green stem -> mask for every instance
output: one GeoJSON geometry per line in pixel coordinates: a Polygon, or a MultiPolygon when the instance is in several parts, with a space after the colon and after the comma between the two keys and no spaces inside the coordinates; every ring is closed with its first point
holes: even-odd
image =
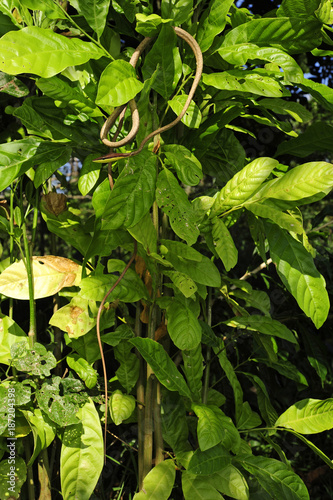
{"type": "MultiPolygon", "coordinates": [[[[207,346],[206,357],[206,365],[204,378],[203,397],[203,404],[207,404],[208,395],[209,387],[210,369],[211,361],[211,347],[207,346]]],[[[207,317],[207,323],[210,327],[211,326],[212,320],[212,290],[213,289],[209,288],[208,293],[207,317]]]]}
{"type": "Polygon", "coordinates": [[[30,348],[32,348],[36,339],[36,313],[34,295],[33,269],[32,266],[32,256],[30,250],[30,246],[28,240],[26,228],[26,223],[24,222],[22,226],[23,234],[23,242],[24,246],[25,262],[27,273],[28,280],[29,300],[29,311],[30,315],[29,332],[28,334],[29,338],[29,344],[30,348]]]}

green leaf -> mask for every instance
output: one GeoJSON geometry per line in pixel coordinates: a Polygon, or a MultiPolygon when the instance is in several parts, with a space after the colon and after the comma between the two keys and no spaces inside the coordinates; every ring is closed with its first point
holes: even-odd
{"type": "Polygon", "coordinates": [[[29,89],[18,79],[12,75],[8,75],[0,71],[0,92],[7,93],[5,94],[11,95],[18,98],[23,97],[29,94],[29,89]]]}
{"type": "Polygon", "coordinates": [[[209,481],[216,489],[222,493],[227,495],[232,498],[239,500],[249,500],[250,497],[248,485],[243,475],[234,465],[231,464],[226,466],[226,467],[210,476],[209,481]]]}
{"type": "Polygon", "coordinates": [[[320,328],[327,318],[330,306],[323,276],[319,273],[314,264],[312,256],[304,249],[303,245],[277,226],[265,223],[271,258],[276,266],[278,274],[286,287],[295,298],[299,306],[304,312],[313,322],[317,328],[320,328]]]}
{"type": "MultiPolygon", "coordinates": [[[[181,120],[187,127],[192,128],[199,128],[202,118],[202,116],[199,108],[192,100],[184,116],[181,120]]],[[[181,95],[173,96],[173,99],[168,101],[168,103],[173,111],[178,116],[181,112],[186,102],[188,97],[185,93],[181,95]]]]}
{"type": "Polygon", "coordinates": [[[147,213],[137,224],[128,228],[128,231],[133,237],[136,241],[142,244],[147,254],[156,253],[157,251],[157,236],[155,227],[154,227],[150,213],[147,213]]]}
{"type": "Polygon", "coordinates": [[[313,434],[323,432],[333,428],[333,399],[320,400],[316,399],[303,399],[290,407],[279,417],[275,423],[275,427],[285,427],[290,428],[302,434],[313,434]]]}
{"type": "Polygon", "coordinates": [[[145,360],[150,365],[161,384],[171,391],[176,391],[181,395],[191,398],[191,393],[184,379],[169,356],[166,352],[161,344],[159,344],[151,339],[138,337],[129,340],[138,350],[145,360]]]}
{"type": "Polygon", "coordinates": [[[133,500],[167,500],[169,499],[174,484],[176,472],[176,468],[173,460],[165,460],[153,468],[146,476],[143,481],[143,485],[142,490],[134,495],[133,500]]]}
{"type": "Polygon", "coordinates": [[[223,500],[222,496],[215,488],[207,477],[203,476],[197,476],[193,474],[188,473],[187,471],[182,471],[182,488],[185,500],[223,500]]]}
{"type": "Polygon", "coordinates": [[[203,74],[203,82],[207,85],[211,86],[220,90],[232,91],[238,93],[248,92],[256,95],[260,95],[268,97],[281,97],[288,94],[284,87],[278,80],[255,71],[234,69],[222,72],[216,72],[208,74],[203,74]]]}
{"type": "MultiPolygon", "coordinates": [[[[46,18],[51,19],[66,19],[66,15],[59,5],[52,2],[52,0],[25,0],[24,7],[34,10],[40,11],[44,13],[46,18]]],[[[21,10],[22,6],[18,9],[21,10]]]]}
{"type": "Polygon", "coordinates": [[[92,59],[98,59],[106,54],[98,46],[90,42],[84,42],[77,38],[69,38],[56,33],[50,29],[46,29],[35,26],[29,26],[18,31],[11,31],[5,34],[1,39],[0,50],[1,70],[7,73],[14,75],[22,73],[30,73],[47,78],[59,73],[69,66],[75,66],[83,64],[92,59]]]}
{"type": "Polygon", "coordinates": [[[291,201],[297,200],[317,195],[320,193],[326,193],[333,188],[333,168],[332,164],[325,162],[310,162],[298,166],[292,169],[281,177],[275,179],[264,184],[262,188],[254,195],[253,200],[269,198],[291,201]]]}
{"type": "Polygon", "coordinates": [[[305,350],[307,355],[307,358],[310,364],[314,369],[321,380],[322,386],[323,388],[326,381],[327,374],[328,370],[328,365],[327,367],[328,360],[326,356],[326,348],[324,344],[319,340],[317,336],[310,333],[307,328],[302,328],[301,332],[305,350]]]}
{"type": "Polygon", "coordinates": [[[62,442],[60,464],[61,489],[64,500],[73,500],[78,497],[81,500],[89,500],[102,471],[103,465],[103,439],[101,425],[99,416],[93,402],[90,400],[78,412],[79,423],[73,425],[65,429],[62,442]]]}
{"type": "MultiPolygon", "coordinates": [[[[218,49],[218,52],[222,58],[231,64],[242,66],[246,64],[248,60],[261,60],[270,62],[279,65],[284,71],[286,81],[299,82],[303,81],[303,73],[301,69],[293,58],[285,52],[279,49],[271,47],[261,47],[257,45],[249,43],[242,43],[237,45],[227,46],[223,44],[222,48],[218,49]]],[[[276,99],[272,100],[276,102],[280,101],[276,99]]],[[[298,103],[289,103],[293,105],[298,103]]],[[[307,113],[311,115],[308,111],[307,113]]]]}
{"type": "Polygon", "coordinates": [[[188,436],[189,432],[186,416],[186,411],[183,399],[178,393],[169,391],[162,386],[161,415],[161,419],[163,438],[176,454],[181,451],[189,450],[188,436]]]}
{"type": "Polygon", "coordinates": [[[185,274],[177,271],[163,271],[164,275],[169,277],[171,280],[176,286],[183,294],[186,298],[194,296],[193,295],[197,290],[198,289],[196,283],[189,277],[185,274]]]}
{"type": "Polygon", "coordinates": [[[205,285],[215,287],[221,287],[221,279],[220,274],[217,268],[209,258],[203,255],[194,249],[180,242],[169,240],[160,240],[160,242],[167,250],[166,256],[168,261],[170,261],[177,271],[181,272],[187,275],[196,282],[205,285]]]}
{"type": "Polygon", "coordinates": [[[52,144],[45,140],[46,144],[42,143],[38,150],[38,154],[42,155],[43,146],[48,157],[46,161],[40,161],[36,169],[35,173],[34,182],[34,186],[37,187],[41,186],[53,173],[68,162],[70,158],[73,150],[69,147],[64,147],[64,143],[52,144]]]}
{"type": "Polygon", "coordinates": [[[93,162],[94,157],[95,159],[95,154],[91,154],[86,157],[84,161],[80,172],[80,176],[78,182],[78,187],[82,195],[85,196],[93,189],[97,182],[99,177],[101,168],[100,169],[100,164],[93,162]]]}
{"type": "Polygon", "coordinates": [[[286,0],[282,0],[281,4],[276,13],[280,17],[284,16],[287,17],[292,17],[307,18],[317,10],[320,4],[320,0],[292,0],[294,1],[286,0]]]}
{"type": "Polygon", "coordinates": [[[292,471],[284,464],[277,460],[258,456],[247,456],[241,459],[237,459],[237,462],[246,470],[255,477],[262,487],[274,498],[280,498],[286,500],[309,500],[310,498],[306,487],[300,477],[292,471]]]}
{"type": "Polygon", "coordinates": [[[193,0],[162,0],[161,7],[162,17],[165,19],[169,19],[169,18],[173,20],[173,25],[177,26],[187,21],[191,16],[193,8],[193,0]]]}
{"type": "MultiPolygon", "coordinates": [[[[118,299],[124,302],[135,302],[143,298],[148,298],[147,289],[134,270],[128,269],[121,281],[109,296],[107,300],[111,302],[118,299]]],[[[84,298],[99,301],[101,302],[106,294],[118,279],[118,275],[111,274],[107,275],[89,276],[83,279],[80,284],[81,290],[80,295],[84,298]]]]}
{"type": "Polygon", "coordinates": [[[202,378],[204,366],[203,365],[204,359],[202,353],[202,348],[200,343],[195,349],[187,350],[182,350],[183,364],[183,370],[186,377],[187,383],[192,393],[194,402],[195,401],[201,402],[202,386],[202,378]]]}
{"type": "Polygon", "coordinates": [[[269,367],[275,370],[282,375],[287,378],[296,382],[297,385],[300,391],[309,385],[308,384],[306,377],[296,368],[294,364],[288,361],[284,355],[284,357],[280,354],[277,362],[272,361],[265,358],[257,358],[253,359],[253,361],[266,364],[269,367]]]}
{"type": "Polygon", "coordinates": [[[252,410],[248,402],[246,401],[247,402],[243,402],[240,415],[237,421],[237,428],[240,429],[251,429],[260,425],[261,424],[261,420],[258,414],[252,410]]]}
{"type": "Polygon", "coordinates": [[[224,321],[224,324],[236,328],[246,329],[259,332],[266,335],[271,335],[277,337],[282,338],[292,343],[297,344],[297,341],[293,333],[283,324],[279,321],[269,318],[271,317],[256,315],[252,315],[250,316],[237,316],[228,320],[224,321]]]}
{"type": "Polygon", "coordinates": [[[221,219],[215,218],[213,221],[212,234],[214,246],[216,251],[218,255],[222,261],[227,272],[231,269],[237,264],[238,258],[238,252],[236,248],[232,237],[229,231],[221,219]]]}
{"type": "Polygon", "coordinates": [[[259,408],[261,415],[265,421],[268,426],[270,427],[274,425],[276,421],[278,416],[275,410],[270,401],[269,395],[265,385],[259,377],[250,373],[242,373],[251,380],[256,389],[256,394],[259,408]]]}
{"type": "Polygon", "coordinates": [[[67,355],[66,360],[69,367],[74,370],[85,383],[86,386],[91,389],[96,386],[97,380],[97,372],[89,362],[85,359],[74,353],[67,355]]]}
{"type": "Polygon", "coordinates": [[[224,39],[222,46],[227,47],[249,42],[258,45],[259,47],[266,46],[276,47],[289,53],[301,53],[306,52],[320,45],[321,41],[321,28],[322,24],[317,20],[313,18],[307,19],[295,17],[290,18],[286,17],[272,18],[265,17],[254,19],[249,22],[243,23],[228,32],[224,39]]]}
{"type": "Polygon", "coordinates": [[[213,474],[221,470],[225,467],[230,464],[231,460],[231,456],[225,449],[222,445],[218,444],[218,445],[205,451],[198,449],[195,451],[190,461],[187,469],[189,473],[197,475],[208,475],[213,474]]]}
{"type": "Polygon", "coordinates": [[[170,96],[176,87],[181,77],[182,71],[182,64],[179,53],[179,49],[175,46],[176,42],[177,36],[171,26],[163,25],[156,41],[146,57],[142,70],[144,78],[147,79],[154,73],[157,67],[157,76],[152,85],[153,89],[166,99],[170,96]]]}
{"type": "MultiPolygon", "coordinates": [[[[62,288],[79,284],[81,277],[81,267],[70,259],[54,256],[46,256],[42,257],[33,257],[32,264],[34,283],[34,298],[36,299],[50,296],[55,294],[62,288]]],[[[26,268],[22,260],[11,265],[2,272],[0,276],[0,292],[7,296],[22,300],[29,300],[28,280],[26,268]]]]}
{"type": "Polygon", "coordinates": [[[15,179],[26,172],[30,168],[31,164],[27,160],[34,157],[34,156],[41,141],[34,138],[30,137],[22,140],[14,141],[0,145],[0,190],[2,191],[8,187],[15,179]]]}
{"type": "Polygon", "coordinates": [[[170,336],[175,345],[181,350],[185,350],[195,349],[201,341],[201,327],[194,313],[181,302],[175,299],[172,303],[170,307],[167,308],[168,330],[170,336]]]}
{"type": "MultiPolygon", "coordinates": [[[[27,467],[25,461],[19,456],[15,456],[14,462],[7,458],[0,462],[0,497],[4,499],[10,498],[10,496],[14,499],[19,498],[21,488],[26,481],[27,477],[27,467]],[[12,488],[9,494],[9,487],[12,488]],[[12,467],[14,466],[14,472],[12,467]]],[[[11,446],[10,451],[15,451],[15,445],[16,441],[10,440],[7,442],[7,446],[11,446]]]]}
{"type": "Polygon", "coordinates": [[[218,407],[211,405],[193,404],[193,402],[191,407],[199,419],[197,427],[198,442],[201,451],[205,451],[220,443],[221,443],[226,450],[233,449],[234,452],[240,446],[240,436],[230,417],[225,416],[223,412],[218,407]]]}
{"type": "Polygon", "coordinates": [[[312,113],[308,109],[297,102],[283,100],[281,99],[268,99],[264,98],[257,102],[260,107],[270,110],[277,114],[289,115],[296,121],[302,123],[306,123],[310,121],[313,117],[312,113]]]}
{"type": "Polygon", "coordinates": [[[78,10],[85,18],[89,25],[97,35],[99,39],[102,34],[104,30],[109,9],[110,4],[109,0],[94,0],[87,3],[85,0],[77,0],[77,4],[78,10]]]}
{"type": "Polygon", "coordinates": [[[317,101],[323,105],[323,107],[331,111],[333,110],[333,89],[324,84],[315,82],[309,79],[304,78],[303,82],[298,84],[301,89],[307,93],[310,93],[317,101]]]}
{"type": "Polygon", "coordinates": [[[102,336],[102,342],[112,346],[117,346],[122,340],[126,340],[130,339],[134,337],[134,334],[131,328],[125,323],[124,324],[120,324],[115,330],[115,331],[107,333],[102,336]]]}
{"type": "Polygon", "coordinates": [[[122,226],[127,228],[135,225],[147,214],[153,203],[154,197],[156,178],[156,157],[147,151],[136,157],[131,158],[126,164],[118,178],[113,189],[109,194],[102,213],[102,229],[116,229],[122,226]]]}
{"type": "Polygon", "coordinates": [[[50,370],[54,368],[57,363],[54,355],[41,344],[37,343],[34,344],[33,348],[29,347],[26,342],[19,342],[11,346],[11,352],[12,364],[17,370],[25,372],[31,375],[39,376],[41,378],[48,377],[51,375],[50,370]]]}
{"type": "Polygon", "coordinates": [[[142,13],[138,13],[135,15],[137,23],[136,26],[136,31],[146,37],[147,36],[151,37],[155,36],[158,32],[158,27],[163,23],[168,23],[171,19],[162,19],[158,14],[153,14],[147,15],[142,13]]]}
{"type": "Polygon", "coordinates": [[[221,213],[231,207],[242,205],[260,186],[278,164],[277,160],[271,158],[265,157],[263,158],[258,158],[247,165],[230,180],[218,194],[212,207],[210,217],[213,217],[221,213]]]}
{"type": "Polygon", "coordinates": [[[110,415],[113,421],[116,425],[120,425],[123,421],[127,419],[131,416],[135,409],[136,404],[135,399],[132,395],[124,394],[119,390],[115,390],[110,396],[109,403],[110,415]]]}
{"type": "Polygon", "coordinates": [[[62,103],[65,103],[77,113],[81,113],[90,117],[94,117],[103,116],[103,114],[93,101],[87,98],[78,84],[75,86],[67,81],[57,76],[54,76],[50,78],[39,78],[36,82],[37,87],[47,96],[62,103]]]}
{"type": "Polygon", "coordinates": [[[15,321],[7,316],[0,313],[0,363],[8,365],[10,364],[11,356],[11,349],[12,345],[16,343],[25,341],[28,346],[28,337],[26,334],[15,321]]]}
{"type": "Polygon", "coordinates": [[[333,151],[332,139],[333,135],[333,127],[327,123],[317,122],[311,125],[299,136],[283,142],[279,145],[276,152],[276,156],[287,154],[293,155],[299,157],[305,157],[315,152],[322,152],[326,151],[331,152],[333,151]]]}
{"type": "Polygon", "coordinates": [[[284,212],[279,209],[274,207],[271,203],[269,204],[264,201],[261,203],[253,203],[249,202],[245,204],[245,208],[257,216],[264,218],[268,218],[277,225],[284,229],[288,230],[290,232],[294,232],[298,234],[303,234],[304,230],[302,223],[297,219],[291,215],[284,212]]]}
{"type": "Polygon", "coordinates": [[[124,104],[135,97],[143,88],[143,83],[138,80],[135,70],[131,64],[123,60],[119,59],[112,62],[106,67],[101,76],[98,87],[98,91],[96,99],[96,104],[106,108],[109,106],[116,107],[124,104]]]}
{"type": "Polygon", "coordinates": [[[97,310],[95,301],[90,301],[77,295],[71,299],[70,303],[57,310],[52,316],[49,321],[50,325],[60,328],[63,331],[67,332],[70,338],[77,338],[89,332],[96,324],[97,310]],[[94,314],[88,309],[90,304],[94,314]]]}
{"type": "Polygon", "coordinates": [[[48,417],[45,413],[42,413],[40,409],[34,409],[34,412],[29,411],[21,410],[23,414],[28,422],[31,428],[33,434],[34,440],[34,450],[32,455],[29,461],[28,465],[31,466],[42,450],[46,448],[52,443],[55,438],[56,434],[56,425],[48,417]]]}
{"type": "Polygon", "coordinates": [[[139,377],[140,367],[140,363],[138,357],[132,352],[133,346],[129,342],[123,341],[114,347],[114,353],[115,357],[120,364],[120,367],[116,371],[116,375],[120,383],[125,389],[129,393],[135,385],[139,377]]]}
{"type": "Polygon", "coordinates": [[[157,180],[156,191],[156,200],[159,207],[169,216],[170,224],[174,232],[181,238],[186,240],[189,245],[193,245],[196,241],[200,233],[196,222],[196,218],[192,206],[189,201],[185,192],[179,185],[177,180],[173,174],[168,169],[164,168],[160,173],[157,180]]]}
{"type": "Polygon", "coordinates": [[[200,181],[203,177],[202,171],[202,167],[200,163],[197,159],[188,149],[181,145],[175,144],[169,145],[163,145],[163,151],[165,155],[165,165],[171,165],[176,171],[178,177],[180,181],[187,185],[192,186],[196,186],[200,181]]]}
{"type": "Polygon", "coordinates": [[[214,40],[215,36],[221,33],[226,25],[228,12],[233,3],[233,0],[228,0],[221,3],[220,0],[211,0],[209,5],[203,12],[200,18],[196,39],[200,46],[202,52],[207,51],[211,46],[214,40]]]}

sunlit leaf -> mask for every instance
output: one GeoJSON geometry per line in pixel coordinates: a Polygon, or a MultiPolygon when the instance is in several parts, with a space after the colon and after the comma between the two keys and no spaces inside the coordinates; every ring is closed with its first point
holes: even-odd
{"type": "Polygon", "coordinates": [[[320,400],[316,399],[303,399],[290,407],[279,417],[275,423],[275,426],[280,427],[285,427],[290,428],[302,434],[313,434],[322,432],[333,428],[333,399],[320,400]]]}
{"type": "Polygon", "coordinates": [[[169,499],[174,484],[176,471],[175,463],[169,459],[160,463],[149,472],[144,479],[142,490],[134,495],[133,500],[167,500],[169,499]]]}
{"type": "Polygon", "coordinates": [[[121,424],[123,421],[129,418],[135,409],[136,404],[135,399],[132,395],[124,394],[119,390],[115,390],[110,396],[109,403],[110,415],[114,423],[117,425],[121,424]]]}

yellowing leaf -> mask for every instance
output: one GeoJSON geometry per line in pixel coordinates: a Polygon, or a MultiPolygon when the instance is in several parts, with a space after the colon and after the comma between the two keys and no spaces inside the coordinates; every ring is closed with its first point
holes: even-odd
{"type": "MultiPolygon", "coordinates": [[[[51,256],[35,257],[32,258],[32,263],[34,283],[34,299],[47,297],[55,294],[64,287],[77,286],[81,279],[81,267],[70,259],[49,255],[51,256]]],[[[26,268],[22,260],[5,269],[0,276],[0,293],[8,297],[23,300],[29,300],[28,280],[26,268]]]]}

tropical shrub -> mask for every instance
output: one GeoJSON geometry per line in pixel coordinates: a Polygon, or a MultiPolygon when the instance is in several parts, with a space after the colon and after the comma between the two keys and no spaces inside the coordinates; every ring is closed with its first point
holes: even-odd
{"type": "MultiPolygon", "coordinates": [[[[0,4],[0,50],[1,88],[10,126],[0,146],[1,236],[3,241],[0,282],[2,298],[1,329],[1,498],[61,498],[208,499],[309,499],[309,491],[283,450],[287,435],[304,443],[331,469],[331,458],[306,436],[331,431],[333,407],[330,397],[316,397],[305,373],[313,367],[323,392],[332,372],[312,331],[324,325],[331,307],[324,277],[316,266],[316,248],[303,222],[304,208],[325,198],[333,187],[333,166],[328,161],[300,161],[319,150],[330,150],[331,126],[315,121],[308,107],[296,102],[293,93],[300,88],[330,112],[333,107],[333,89],[305,78],[297,58],[308,51],[318,57],[332,55],[322,44],[331,45],[331,0],[283,0],[279,8],[260,18],[231,0],[194,1],[190,0],[134,1],[114,0],[57,2],[50,0],[9,1],[0,4]],[[108,473],[119,460],[112,456],[113,438],[128,428],[132,444],[121,438],[131,455],[118,483],[108,473]],[[271,156],[251,156],[242,148],[242,137],[254,137],[259,125],[262,138],[276,130],[271,156]],[[100,141],[100,130],[109,115],[108,127],[125,144],[109,152],[100,141]],[[74,156],[83,164],[74,188],[58,170],[74,156]],[[190,90],[203,54],[203,75],[192,99],[190,90]],[[144,37],[153,38],[144,42],[138,69],[134,69],[135,48],[144,37]],[[42,328],[37,323],[36,304],[44,303],[42,328]],[[127,138],[137,121],[136,98],[140,124],[130,145],[127,138]],[[292,312],[290,319],[280,317],[286,303],[292,312]],[[46,227],[48,232],[46,253],[40,251],[46,227]],[[62,188],[52,187],[56,175],[62,188]],[[186,100],[190,105],[179,121],[186,100]],[[29,323],[24,321],[27,302],[29,323]],[[103,452],[103,424],[106,444],[103,452]]],[[[109,140],[103,127],[102,139],[109,140]]]]}

